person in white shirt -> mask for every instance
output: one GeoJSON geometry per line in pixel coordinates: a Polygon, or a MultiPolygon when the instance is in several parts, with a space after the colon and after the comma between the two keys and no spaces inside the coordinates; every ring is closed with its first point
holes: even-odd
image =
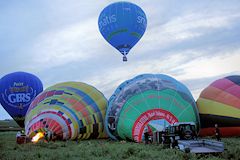
{"type": "Polygon", "coordinates": [[[19,130],[16,135],[16,139],[17,138],[21,136],[21,132],[19,130]]]}

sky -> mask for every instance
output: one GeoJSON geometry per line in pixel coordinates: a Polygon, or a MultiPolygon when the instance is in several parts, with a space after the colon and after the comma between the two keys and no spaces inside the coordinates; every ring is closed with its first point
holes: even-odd
{"type": "MultiPolygon", "coordinates": [[[[146,31],[142,38],[132,49],[128,56],[128,62],[122,62],[122,56],[117,50],[107,43],[98,30],[98,17],[103,8],[112,3],[118,1],[112,0],[90,0],[86,1],[80,0],[43,0],[39,1],[35,0],[11,0],[3,1],[0,1],[0,55],[1,59],[0,68],[0,77],[12,72],[19,71],[23,71],[33,73],[41,79],[45,88],[60,82],[71,81],[78,81],[87,83],[94,86],[104,94],[108,98],[111,96],[119,84],[140,74],[148,73],[169,75],[178,80],[187,86],[196,100],[199,96],[202,90],[215,80],[230,75],[240,75],[240,0],[203,0],[199,1],[191,0],[129,0],[142,8],[146,14],[148,22],[146,31]]],[[[6,111],[0,105],[0,119],[6,119],[10,118],[6,111]]]]}

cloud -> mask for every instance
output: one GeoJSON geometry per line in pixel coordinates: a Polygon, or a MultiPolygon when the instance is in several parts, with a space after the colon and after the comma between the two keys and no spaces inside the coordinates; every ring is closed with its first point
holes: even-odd
{"type": "Polygon", "coordinates": [[[80,23],[72,24],[63,28],[52,30],[43,34],[39,36],[30,48],[28,52],[35,53],[31,55],[32,64],[36,64],[33,66],[31,65],[27,67],[33,67],[36,69],[45,69],[66,64],[77,61],[80,62],[86,61],[94,56],[99,56],[100,53],[96,52],[97,49],[101,49],[101,42],[98,42],[99,34],[96,34],[96,19],[92,18],[88,20],[80,23]]]}
{"type": "MultiPolygon", "coordinates": [[[[151,26],[146,32],[142,39],[140,41],[136,50],[141,55],[146,53],[147,51],[158,48],[160,50],[175,50],[180,48],[185,49],[189,49],[195,47],[198,45],[202,46],[202,44],[209,45],[203,42],[209,42],[209,39],[214,41],[210,45],[217,43],[227,36],[232,34],[229,31],[237,32],[240,24],[237,23],[240,17],[240,13],[232,13],[230,10],[229,12],[217,13],[219,14],[206,12],[207,13],[198,13],[192,12],[185,15],[176,16],[163,24],[151,26]],[[232,28],[236,23],[238,27],[232,28]],[[224,31],[228,33],[223,34],[224,31]],[[216,43],[216,38],[218,38],[216,43]]],[[[230,38],[234,38],[233,34],[230,38]]]]}
{"type": "Polygon", "coordinates": [[[47,1],[23,3],[19,2],[13,3],[5,2],[0,5],[0,40],[1,44],[0,51],[1,58],[4,59],[1,63],[0,72],[3,75],[7,73],[20,70],[30,72],[35,74],[41,78],[44,84],[45,88],[59,82],[68,81],[82,81],[94,86],[104,93],[106,97],[110,97],[119,84],[140,74],[147,73],[160,73],[169,75],[186,84],[196,99],[201,90],[213,81],[223,76],[233,74],[240,74],[239,55],[240,34],[239,30],[240,24],[240,14],[239,10],[240,4],[238,1],[226,1],[222,2],[216,1],[188,1],[184,2],[176,1],[153,0],[150,2],[146,1],[132,0],[137,4],[143,8],[148,18],[148,27],[143,37],[130,52],[127,63],[122,63],[122,57],[115,48],[111,47],[103,38],[98,30],[98,15],[105,6],[113,2],[109,0],[103,1],[90,0],[89,2],[84,1],[73,0],[69,2],[52,0],[54,1],[47,1]]]}
{"type": "Polygon", "coordinates": [[[202,90],[210,83],[219,78],[221,78],[227,75],[236,74],[240,74],[240,65],[237,63],[240,58],[240,49],[236,49],[234,52],[226,53],[222,53],[214,57],[210,56],[200,58],[198,55],[202,53],[192,51],[187,54],[181,53],[175,53],[169,54],[165,57],[160,60],[158,59],[147,59],[140,61],[134,63],[128,62],[125,67],[121,66],[116,67],[112,68],[107,68],[104,73],[98,74],[94,74],[84,79],[84,81],[95,86],[103,92],[108,98],[112,95],[114,91],[120,84],[126,80],[130,79],[140,74],[149,73],[160,74],[166,74],[173,77],[186,85],[190,90],[195,98],[196,99],[199,95],[202,90]],[[190,53],[192,52],[192,56],[190,53]]]}
{"type": "Polygon", "coordinates": [[[147,73],[160,74],[166,74],[174,77],[179,74],[183,71],[175,69],[176,65],[176,64],[180,64],[186,61],[188,57],[180,53],[176,54],[173,54],[165,57],[160,60],[158,59],[143,59],[133,63],[130,61],[125,64],[123,64],[113,67],[107,67],[104,71],[104,72],[93,74],[89,76],[82,80],[86,82],[95,86],[101,90],[108,98],[113,94],[113,92],[118,86],[119,85],[126,80],[133,78],[138,75],[141,74],[147,73]]]}
{"type": "Polygon", "coordinates": [[[189,79],[204,78],[211,77],[224,74],[227,73],[240,71],[240,66],[238,63],[238,62],[240,58],[240,49],[237,49],[236,51],[219,55],[220,56],[210,57],[204,57],[189,61],[189,62],[179,66],[175,68],[178,69],[185,71],[183,72],[185,73],[176,77],[177,78],[181,80],[184,79],[189,79]]]}

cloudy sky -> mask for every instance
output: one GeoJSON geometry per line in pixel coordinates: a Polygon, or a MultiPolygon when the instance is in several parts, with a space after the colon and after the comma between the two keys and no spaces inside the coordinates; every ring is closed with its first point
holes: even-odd
{"type": "MultiPolygon", "coordinates": [[[[144,35],[137,45],[133,48],[128,56],[128,62],[124,63],[120,54],[103,39],[98,29],[98,17],[103,8],[116,0],[50,0],[25,0],[21,1],[17,0],[2,1],[0,3],[0,54],[1,58],[0,69],[0,76],[17,71],[23,71],[32,73],[38,76],[42,81],[45,88],[57,83],[65,81],[81,81],[96,86],[108,99],[120,83],[139,74],[148,73],[160,73],[169,75],[185,84],[191,91],[195,99],[197,99],[201,91],[212,82],[217,79],[229,75],[240,74],[240,0],[208,0],[204,1],[186,0],[182,1],[176,0],[129,0],[139,5],[145,11],[148,21],[147,29],[144,35]]],[[[3,108],[0,106],[0,119],[10,118],[3,108]]]]}

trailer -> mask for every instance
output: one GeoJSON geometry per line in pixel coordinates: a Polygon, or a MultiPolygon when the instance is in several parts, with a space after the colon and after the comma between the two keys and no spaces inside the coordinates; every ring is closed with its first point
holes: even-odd
{"type": "Polygon", "coordinates": [[[224,143],[222,142],[217,141],[213,140],[204,139],[201,139],[197,140],[178,140],[178,148],[182,151],[188,153],[220,153],[224,151],[224,143]]]}
{"type": "Polygon", "coordinates": [[[189,153],[189,152],[194,153],[220,153],[224,151],[224,143],[218,141],[206,139],[199,139],[197,133],[196,128],[196,124],[193,122],[179,122],[181,123],[177,123],[167,126],[169,127],[165,127],[163,131],[159,132],[158,131],[153,133],[153,142],[158,144],[160,143],[164,145],[166,147],[173,148],[177,148],[181,150],[182,151],[189,153]]]}

